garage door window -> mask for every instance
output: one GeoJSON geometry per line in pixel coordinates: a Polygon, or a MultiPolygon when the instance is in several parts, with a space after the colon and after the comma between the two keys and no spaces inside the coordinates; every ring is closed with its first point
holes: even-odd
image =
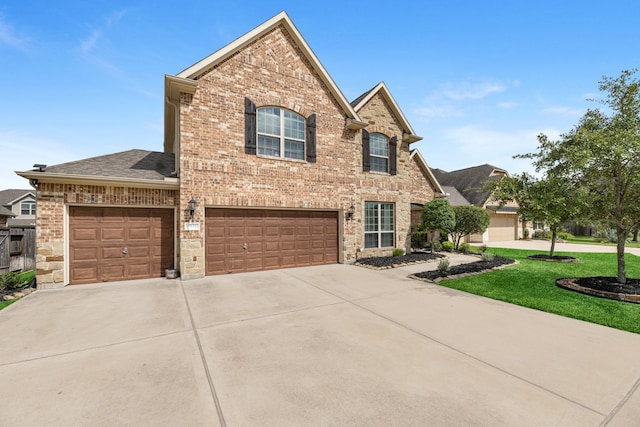
{"type": "Polygon", "coordinates": [[[369,202],[365,202],[365,248],[385,248],[394,246],[394,203],[369,202]]]}

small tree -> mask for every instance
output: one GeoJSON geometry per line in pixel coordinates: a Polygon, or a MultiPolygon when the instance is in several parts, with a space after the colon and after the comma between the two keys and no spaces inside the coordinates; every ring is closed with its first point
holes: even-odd
{"type": "Polygon", "coordinates": [[[463,237],[471,234],[482,233],[487,229],[491,218],[485,209],[475,206],[455,206],[453,208],[455,216],[455,224],[452,230],[449,231],[455,245],[455,250],[459,249],[460,242],[463,237]]]}
{"type": "Polygon", "coordinates": [[[432,232],[431,243],[431,253],[433,249],[436,231],[446,235],[455,227],[455,215],[453,209],[447,200],[442,198],[437,198],[425,204],[423,208],[423,213],[422,224],[424,228],[432,232]]]}

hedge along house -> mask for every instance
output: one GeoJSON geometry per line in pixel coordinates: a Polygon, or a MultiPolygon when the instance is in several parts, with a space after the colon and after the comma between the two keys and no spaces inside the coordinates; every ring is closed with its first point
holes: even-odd
{"type": "Polygon", "coordinates": [[[175,76],[165,76],[165,137],[163,153],[134,150],[18,173],[37,185],[38,204],[38,283],[40,287],[161,276],[166,268],[177,268],[184,280],[209,275],[354,261],[357,256],[387,255],[395,248],[409,248],[412,199],[416,197],[414,188],[420,187],[427,198],[441,190],[422,173],[416,175],[409,146],[419,139],[384,84],[379,84],[352,103],[348,102],[286,14],[282,13],[175,76]]]}

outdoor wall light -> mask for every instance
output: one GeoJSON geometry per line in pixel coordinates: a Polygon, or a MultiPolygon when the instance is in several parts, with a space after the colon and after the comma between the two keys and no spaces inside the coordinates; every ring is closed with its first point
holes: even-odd
{"type": "Polygon", "coordinates": [[[197,201],[193,198],[188,202],[189,208],[189,214],[190,214],[192,221],[194,218],[195,212],[197,204],[197,201]]]}
{"type": "Polygon", "coordinates": [[[347,219],[349,220],[353,220],[354,218],[355,211],[355,207],[353,203],[349,208],[347,212],[347,219]]]}

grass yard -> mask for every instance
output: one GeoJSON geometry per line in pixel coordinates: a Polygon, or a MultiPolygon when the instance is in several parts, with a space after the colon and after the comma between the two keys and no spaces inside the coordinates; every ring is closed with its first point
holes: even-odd
{"type": "MultiPolygon", "coordinates": [[[[30,271],[23,272],[18,275],[18,280],[20,284],[25,284],[30,282],[35,276],[35,272],[34,270],[30,270],[30,271]]],[[[1,298],[0,299],[0,310],[7,307],[8,306],[17,301],[18,301],[18,299],[10,300],[6,301],[1,298]]],[[[2,292],[0,292],[0,297],[2,294],[2,292]]]]}
{"type": "MultiPolygon", "coordinates": [[[[588,253],[558,253],[558,255],[570,255],[579,259],[581,263],[558,263],[528,260],[526,256],[542,252],[511,249],[488,248],[488,252],[518,260],[519,264],[495,271],[484,273],[480,275],[440,282],[443,286],[543,311],[607,326],[640,334],[640,304],[636,304],[599,298],[581,294],[560,288],[555,285],[555,280],[559,278],[597,276],[615,276],[617,271],[616,254],[588,253]]],[[[627,253],[626,257],[627,277],[640,278],[640,258],[627,253]]]]}
{"type": "MultiPolygon", "coordinates": [[[[602,242],[602,241],[590,236],[576,236],[566,239],[566,243],[588,244],[597,245],[602,245],[615,247],[617,243],[607,242],[602,242]]],[[[627,241],[625,247],[640,248],[640,242],[635,242],[627,241]]]]}
{"type": "Polygon", "coordinates": [[[17,298],[16,300],[2,301],[0,301],[0,310],[1,310],[6,307],[15,302],[18,301],[17,298]]]}

